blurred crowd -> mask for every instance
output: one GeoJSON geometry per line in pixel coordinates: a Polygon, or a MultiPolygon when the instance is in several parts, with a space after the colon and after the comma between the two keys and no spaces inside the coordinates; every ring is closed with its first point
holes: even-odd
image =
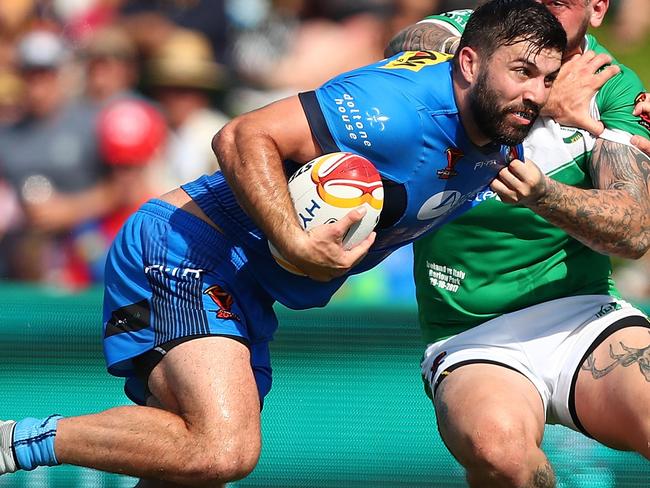
{"type": "MultiPolygon", "coordinates": [[[[469,0],[0,0],[0,278],[52,284],[77,290],[102,281],[106,250],[125,218],[145,200],[219,167],[210,147],[211,138],[231,117],[291,94],[313,88],[336,74],[380,59],[387,41],[400,29],[432,13],[476,5],[469,0]]],[[[637,14],[650,8],[649,0],[619,0],[618,4],[636,3],[636,15],[623,15],[628,9],[618,8],[617,25],[627,45],[644,36],[650,14],[637,14]]],[[[385,269],[404,271],[398,276],[390,270],[390,281],[411,283],[409,253],[398,254],[403,262],[385,269]]]]}

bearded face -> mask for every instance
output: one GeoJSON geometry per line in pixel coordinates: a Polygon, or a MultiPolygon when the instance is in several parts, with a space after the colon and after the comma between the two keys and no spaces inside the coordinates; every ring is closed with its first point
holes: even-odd
{"type": "Polygon", "coordinates": [[[481,131],[493,141],[501,144],[513,146],[521,143],[539,114],[541,107],[537,104],[529,100],[523,100],[519,103],[515,102],[508,103],[499,95],[499,91],[491,85],[488,74],[488,67],[482,66],[478,74],[477,79],[469,94],[469,102],[473,117],[481,131]],[[521,123],[518,119],[525,119],[526,123],[521,123]]]}

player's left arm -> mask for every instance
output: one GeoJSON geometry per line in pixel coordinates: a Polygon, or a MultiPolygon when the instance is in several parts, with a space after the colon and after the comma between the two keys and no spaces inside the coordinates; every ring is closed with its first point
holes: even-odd
{"type": "Polygon", "coordinates": [[[636,259],[644,255],[650,246],[650,158],[632,146],[599,138],[594,148],[590,170],[595,189],[581,189],[563,184],[546,176],[531,161],[523,162],[516,160],[500,172],[491,187],[506,203],[518,203],[526,206],[589,247],[604,254],[636,259]]]}

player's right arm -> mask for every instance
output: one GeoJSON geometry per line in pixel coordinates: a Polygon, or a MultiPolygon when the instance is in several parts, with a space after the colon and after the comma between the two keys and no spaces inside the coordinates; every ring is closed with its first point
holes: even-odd
{"type": "Polygon", "coordinates": [[[602,138],[597,139],[591,160],[590,172],[595,189],[576,188],[559,182],[545,175],[533,164],[516,160],[501,171],[491,186],[504,202],[524,205],[589,247],[604,254],[636,259],[644,255],[650,247],[650,158],[631,145],[602,138]]]}
{"type": "Polygon", "coordinates": [[[237,117],[218,132],[213,139],[212,145],[224,175],[241,206],[282,254],[288,260],[313,279],[326,281],[345,273],[365,255],[374,238],[373,234],[365,241],[349,250],[343,249],[342,240],[348,228],[363,216],[359,211],[352,212],[335,224],[320,226],[306,233],[300,225],[289,193],[282,161],[289,159],[299,162],[306,162],[323,153],[313,137],[298,97],[294,96],[237,117]]]}

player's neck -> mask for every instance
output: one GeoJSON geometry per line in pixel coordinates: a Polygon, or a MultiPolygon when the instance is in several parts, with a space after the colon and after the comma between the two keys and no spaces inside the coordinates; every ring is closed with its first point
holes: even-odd
{"type": "Polygon", "coordinates": [[[566,50],[563,57],[563,62],[569,59],[578,54],[583,54],[587,47],[587,39],[585,34],[582,39],[582,40],[575,48],[566,50]]]}

